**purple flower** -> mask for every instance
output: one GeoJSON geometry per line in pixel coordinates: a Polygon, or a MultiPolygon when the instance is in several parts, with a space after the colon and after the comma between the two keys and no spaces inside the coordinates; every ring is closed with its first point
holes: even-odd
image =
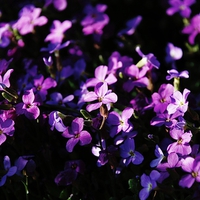
{"type": "Polygon", "coordinates": [[[10,160],[9,156],[6,155],[4,158],[4,161],[3,161],[5,173],[0,179],[0,186],[3,186],[5,183],[7,179],[7,177],[10,177],[14,175],[17,171],[17,167],[15,166],[11,166],[10,160]]]}
{"type": "Polygon", "coordinates": [[[123,88],[128,92],[129,92],[135,87],[144,87],[148,86],[149,82],[149,79],[146,77],[145,76],[147,72],[150,69],[146,66],[141,67],[143,68],[139,68],[135,65],[130,65],[132,66],[127,67],[125,71],[125,74],[130,78],[123,84],[123,88]]]}
{"type": "Polygon", "coordinates": [[[117,95],[114,93],[108,90],[108,86],[107,83],[103,82],[105,83],[98,83],[95,87],[94,91],[91,91],[85,94],[84,99],[85,102],[90,102],[95,100],[99,100],[97,101],[99,102],[91,104],[86,106],[87,111],[90,112],[101,107],[102,104],[106,104],[113,103],[117,102],[117,95]]]}
{"type": "Polygon", "coordinates": [[[129,132],[133,129],[133,125],[129,120],[133,114],[133,109],[128,107],[122,111],[121,115],[118,113],[114,111],[110,112],[107,119],[108,124],[111,125],[110,136],[113,137],[121,131],[125,132],[129,132]]]}
{"type": "Polygon", "coordinates": [[[60,186],[65,186],[69,185],[74,181],[75,181],[78,175],[78,173],[83,174],[84,174],[85,169],[85,165],[83,161],[81,160],[75,160],[71,161],[67,161],[65,164],[64,170],[59,173],[55,178],[55,183],[60,186]]]}
{"type": "Polygon", "coordinates": [[[155,167],[161,163],[161,162],[165,157],[162,151],[158,145],[156,145],[155,152],[154,150],[155,155],[157,158],[151,161],[150,165],[152,168],[155,167]]]}
{"type": "Polygon", "coordinates": [[[195,181],[198,182],[200,182],[200,162],[199,158],[197,159],[195,159],[191,157],[186,157],[186,158],[182,160],[182,163],[181,168],[186,172],[188,172],[188,174],[184,175],[179,182],[179,185],[184,188],[186,187],[189,188],[192,186],[195,181]]]}
{"type": "Polygon", "coordinates": [[[0,23],[0,47],[4,48],[8,46],[10,43],[10,36],[12,36],[12,34],[10,30],[9,31],[10,25],[7,23],[0,23]]]}
{"type": "Polygon", "coordinates": [[[128,138],[130,139],[126,139],[122,145],[120,145],[120,156],[122,157],[123,161],[123,163],[127,166],[131,163],[136,164],[134,165],[138,165],[142,163],[144,159],[143,155],[137,151],[135,151],[135,143],[134,139],[128,138]]]}
{"type": "Polygon", "coordinates": [[[164,112],[171,101],[171,95],[172,95],[174,91],[174,87],[170,84],[162,84],[159,89],[157,94],[156,92],[152,94],[152,105],[154,108],[154,112],[159,113],[164,113],[164,112]]]}
{"type": "Polygon", "coordinates": [[[170,130],[170,136],[176,141],[171,144],[168,145],[167,150],[169,154],[173,152],[174,152],[181,155],[188,155],[190,154],[192,150],[190,145],[189,143],[192,137],[192,135],[191,131],[185,132],[184,131],[179,129],[174,128],[170,130]]]}
{"type": "Polygon", "coordinates": [[[87,80],[86,85],[88,87],[94,86],[98,83],[102,82],[106,82],[109,86],[110,85],[116,82],[117,82],[117,78],[112,74],[108,74],[108,67],[104,65],[102,65],[98,66],[95,70],[95,78],[91,78],[87,80]]]}
{"type": "Polygon", "coordinates": [[[196,0],[169,0],[169,3],[171,7],[166,10],[166,13],[171,16],[172,15],[177,12],[180,12],[180,15],[185,18],[189,18],[191,13],[191,10],[189,6],[190,6],[196,2],[196,0]]]}
{"type": "Polygon", "coordinates": [[[45,0],[45,4],[44,7],[46,7],[50,5],[50,4],[54,4],[53,5],[55,8],[56,9],[59,11],[63,11],[67,6],[67,0],[45,0]]]}
{"type": "Polygon", "coordinates": [[[12,69],[8,69],[10,70],[7,70],[5,74],[3,75],[4,76],[0,75],[0,90],[4,89],[6,87],[10,88],[8,87],[10,87],[10,83],[9,79],[11,74],[14,70],[12,69]]]}
{"type": "Polygon", "coordinates": [[[33,5],[27,5],[21,9],[19,13],[19,17],[18,21],[13,24],[12,27],[13,29],[17,29],[21,35],[24,35],[33,32],[34,28],[34,26],[42,26],[47,23],[48,19],[44,16],[40,16],[42,9],[40,8],[35,8],[35,6],[33,5]]]}
{"type": "Polygon", "coordinates": [[[189,38],[188,39],[190,44],[194,45],[195,41],[195,37],[200,33],[200,26],[199,28],[200,20],[200,14],[198,14],[194,16],[193,17],[190,21],[190,24],[183,28],[182,33],[187,34],[189,34],[189,38]]]}
{"type": "Polygon", "coordinates": [[[83,130],[84,123],[84,119],[82,118],[78,118],[77,116],[72,122],[71,127],[67,127],[67,129],[63,132],[62,136],[66,138],[71,138],[67,141],[66,146],[66,148],[68,152],[72,152],[74,148],[74,147],[78,142],[81,146],[85,145],[90,144],[92,139],[91,135],[87,131],[83,130]]]}
{"type": "Polygon", "coordinates": [[[51,100],[47,101],[46,100],[46,104],[54,105],[65,106],[65,104],[73,100],[74,98],[74,96],[73,95],[69,95],[64,98],[63,98],[62,94],[58,92],[55,92],[50,95],[51,100]]]}
{"type": "Polygon", "coordinates": [[[22,95],[22,100],[23,102],[17,104],[16,107],[16,111],[17,115],[19,115],[23,114],[29,119],[35,119],[40,115],[40,111],[38,107],[38,102],[35,102],[35,96],[33,92],[33,89],[32,89],[25,91],[23,97],[22,95]]]}
{"type": "Polygon", "coordinates": [[[188,102],[186,100],[190,92],[188,89],[184,89],[183,93],[182,95],[180,91],[176,91],[172,94],[171,99],[171,103],[169,103],[168,107],[167,105],[167,110],[169,114],[172,114],[176,112],[177,111],[181,112],[183,114],[187,111],[188,107],[188,102]]]}
{"type": "Polygon", "coordinates": [[[127,21],[126,26],[126,28],[122,30],[118,33],[118,36],[120,36],[124,34],[130,35],[134,34],[135,31],[137,27],[140,23],[142,19],[142,16],[138,16],[134,18],[127,21]]]}
{"type": "Polygon", "coordinates": [[[175,46],[171,43],[168,43],[166,49],[167,56],[165,58],[166,62],[171,63],[172,61],[172,63],[176,60],[178,60],[182,58],[183,52],[181,48],[175,46]]]}
{"type": "Polygon", "coordinates": [[[186,70],[179,72],[175,69],[170,69],[172,70],[167,70],[167,73],[170,74],[166,76],[166,80],[170,80],[174,78],[189,78],[189,72],[186,70]]]}
{"type": "Polygon", "coordinates": [[[45,39],[45,42],[50,41],[52,43],[61,43],[63,39],[64,35],[64,32],[70,28],[71,28],[72,24],[71,21],[67,20],[63,21],[62,23],[58,20],[54,20],[53,23],[52,27],[50,29],[50,35],[49,33],[45,39]]]}
{"type": "Polygon", "coordinates": [[[139,192],[139,196],[140,200],[146,200],[148,197],[150,193],[153,189],[157,187],[157,183],[156,182],[160,176],[160,173],[158,171],[154,170],[152,171],[151,172],[149,176],[148,176],[145,174],[144,173],[141,177],[141,184],[143,187],[143,189],[139,192]]]}
{"type": "Polygon", "coordinates": [[[13,136],[15,130],[14,125],[15,124],[13,120],[11,119],[3,119],[3,116],[2,118],[0,114],[0,145],[6,141],[7,136],[13,136]]]}
{"type": "Polygon", "coordinates": [[[135,137],[136,136],[138,132],[136,131],[132,131],[132,130],[128,132],[123,131],[115,137],[114,142],[115,145],[118,145],[125,141],[126,139],[135,137]]]}
{"type": "Polygon", "coordinates": [[[61,117],[60,118],[61,113],[57,111],[52,111],[49,115],[49,125],[51,126],[51,130],[54,130],[54,127],[57,131],[61,132],[64,132],[67,128],[64,124],[61,117]]]}
{"type": "Polygon", "coordinates": [[[33,83],[34,87],[34,91],[36,95],[39,95],[39,99],[40,97],[43,102],[46,98],[48,88],[49,89],[53,87],[56,87],[57,85],[56,81],[53,78],[49,77],[45,79],[44,80],[44,76],[41,74],[39,75],[37,75],[34,79],[33,83]]]}

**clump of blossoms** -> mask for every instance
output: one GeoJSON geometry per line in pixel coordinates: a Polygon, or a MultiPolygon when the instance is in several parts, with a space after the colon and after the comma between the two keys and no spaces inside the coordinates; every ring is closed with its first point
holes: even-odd
{"type": "Polygon", "coordinates": [[[144,0],[143,5],[139,0],[122,2],[118,0],[104,2],[100,0],[92,1],[59,0],[29,1],[18,2],[11,0],[0,5],[0,195],[1,199],[66,199],[70,200],[83,199],[117,199],[126,200],[130,199],[145,200],[152,199],[156,200],[175,199],[200,199],[200,156],[199,135],[200,129],[199,68],[199,2],[194,0],[173,0],[152,2],[148,0],[144,0]],[[156,14],[151,16],[150,11],[156,14]]]}

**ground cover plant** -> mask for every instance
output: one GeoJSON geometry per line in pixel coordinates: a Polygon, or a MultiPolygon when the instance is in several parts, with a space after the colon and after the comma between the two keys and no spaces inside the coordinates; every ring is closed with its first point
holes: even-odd
{"type": "Polygon", "coordinates": [[[0,178],[0,199],[53,200],[94,200],[98,199],[121,200],[159,200],[171,199],[176,200],[196,200],[200,198],[200,106],[199,81],[200,67],[200,54],[199,50],[200,34],[200,3],[196,0],[123,0],[34,0],[20,1],[9,0],[0,2],[0,178]]]}

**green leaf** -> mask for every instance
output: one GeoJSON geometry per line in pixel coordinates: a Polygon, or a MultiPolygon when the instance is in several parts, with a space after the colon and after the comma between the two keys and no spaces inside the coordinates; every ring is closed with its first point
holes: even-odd
{"type": "Polygon", "coordinates": [[[137,186],[138,186],[138,182],[137,181],[133,179],[129,179],[128,181],[129,189],[132,190],[130,191],[134,193],[138,193],[138,189],[137,186]]]}
{"type": "Polygon", "coordinates": [[[80,112],[86,120],[91,120],[92,118],[90,114],[85,110],[81,109],[80,112]]]}
{"type": "Polygon", "coordinates": [[[66,198],[70,195],[68,194],[66,189],[65,189],[61,191],[59,197],[59,198],[64,200],[65,199],[72,199],[69,197],[70,198],[66,198]]]}

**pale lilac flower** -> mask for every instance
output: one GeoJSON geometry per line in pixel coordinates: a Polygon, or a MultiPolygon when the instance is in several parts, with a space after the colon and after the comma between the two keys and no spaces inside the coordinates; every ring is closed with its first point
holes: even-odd
{"type": "Polygon", "coordinates": [[[129,107],[127,107],[122,111],[121,115],[115,111],[110,112],[107,119],[108,124],[111,125],[110,136],[113,137],[119,133],[121,131],[125,132],[129,132],[133,129],[133,125],[129,120],[133,114],[133,109],[129,107]]]}
{"type": "Polygon", "coordinates": [[[17,115],[19,115],[23,114],[29,119],[34,119],[38,118],[39,114],[40,116],[40,111],[38,107],[38,102],[35,102],[35,96],[33,92],[33,89],[32,89],[25,91],[22,97],[23,102],[17,104],[16,107],[16,111],[17,115]]]}
{"type": "Polygon", "coordinates": [[[118,34],[118,36],[120,36],[124,34],[130,35],[134,34],[135,31],[137,27],[140,23],[142,19],[142,16],[136,16],[138,17],[134,17],[134,18],[127,21],[126,24],[126,28],[121,30],[118,34]]]}
{"type": "Polygon", "coordinates": [[[4,119],[0,114],[0,145],[6,141],[8,135],[9,136],[13,136],[15,130],[14,125],[15,124],[13,120],[11,119],[4,119]]]}
{"type": "Polygon", "coordinates": [[[62,22],[61,22],[58,20],[54,20],[53,23],[52,27],[50,29],[50,35],[49,33],[45,39],[46,42],[49,41],[52,43],[61,43],[62,41],[64,36],[64,32],[70,28],[71,28],[72,24],[72,22],[68,20],[66,20],[62,22]]]}
{"type": "Polygon", "coordinates": [[[10,43],[10,38],[12,35],[11,31],[9,30],[10,26],[8,23],[0,23],[0,47],[4,48],[8,46],[10,43]]]}
{"type": "Polygon", "coordinates": [[[144,159],[143,155],[137,151],[135,151],[135,143],[134,139],[128,138],[130,139],[126,139],[123,144],[120,145],[120,156],[122,157],[123,163],[127,166],[131,163],[136,164],[134,165],[138,165],[142,163],[144,159]]]}
{"type": "Polygon", "coordinates": [[[150,165],[152,168],[155,167],[161,163],[161,162],[165,157],[161,149],[157,144],[154,152],[154,153],[157,158],[151,161],[150,165]]]}
{"type": "Polygon", "coordinates": [[[187,111],[188,107],[188,105],[187,98],[190,92],[188,89],[184,89],[183,93],[182,95],[180,91],[176,91],[172,94],[171,99],[171,101],[167,107],[167,110],[169,114],[172,114],[176,112],[177,111],[181,112],[183,114],[187,111]]]}
{"type": "Polygon", "coordinates": [[[33,5],[27,5],[21,9],[19,13],[19,18],[12,26],[13,29],[17,29],[21,35],[25,35],[29,33],[33,32],[34,28],[34,26],[42,26],[48,22],[48,19],[44,16],[40,16],[42,9],[40,8],[35,8],[35,6],[33,5]]]}
{"type": "Polygon", "coordinates": [[[75,181],[78,175],[78,173],[83,174],[84,174],[85,169],[85,165],[83,161],[81,160],[74,160],[72,161],[67,161],[65,164],[64,170],[59,173],[55,178],[54,180],[57,185],[62,186],[66,186],[72,184],[73,181],[75,181]]]}
{"type": "Polygon", "coordinates": [[[179,12],[181,16],[185,18],[189,18],[191,13],[191,11],[190,6],[196,2],[196,0],[169,0],[169,3],[171,7],[166,10],[166,13],[171,16],[172,15],[176,13],[177,12],[179,12]]]}
{"type": "Polygon", "coordinates": [[[194,16],[193,17],[190,21],[190,24],[183,28],[182,33],[187,34],[189,34],[189,38],[188,39],[190,44],[194,45],[196,36],[200,33],[200,25],[199,27],[200,21],[200,14],[198,14],[194,16]]]}
{"type": "Polygon", "coordinates": [[[181,48],[175,46],[171,43],[168,43],[166,49],[167,56],[165,58],[166,62],[171,63],[172,61],[172,63],[176,60],[178,60],[182,58],[183,52],[181,48]]]}
{"type": "Polygon", "coordinates": [[[148,197],[151,191],[157,187],[157,183],[156,182],[159,178],[160,177],[160,173],[158,171],[154,170],[152,171],[151,172],[149,176],[148,176],[145,174],[144,173],[141,177],[141,184],[143,187],[143,189],[139,192],[139,196],[140,200],[146,200],[148,197]]]}
{"type": "Polygon", "coordinates": [[[198,182],[200,182],[200,162],[199,158],[197,159],[190,157],[186,157],[186,158],[182,160],[182,163],[181,168],[186,172],[188,172],[188,174],[182,176],[181,180],[179,181],[179,185],[184,188],[186,187],[189,188],[192,186],[195,181],[198,182]]]}
{"type": "Polygon", "coordinates": [[[105,104],[113,103],[117,102],[117,98],[118,98],[116,94],[115,93],[108,90],[108,86],[107,83],[103,82],[105,83],[98,83],[95,87],[94,91],[91,91],[85,94],[84,99],[85,102],[89,102],[97,100],[99,102],[91,104],[86,106],[87,111],[90,112],[99,108],[104,104],[107,105],[105,104]]]}
{"type": "Polygon", "coordinates": [[[98,66],[95,70],[95,78],[91,78],[86,81],[86,85],[87,87],[96,86],[96,84],[101,82],[105,82],[109,85],[113,84],[113,83],[117,82],[117,79],[112,73],[108,74],[108,67],[104,65],[102,65],[98,66]]]}
{"type": "Polygon", "coordinates": [[[176,141],[168,145],[167,150],[169,154],[173,152],[174,152],[183,156],[185,155],[189,155],[190,154],[192,150],[190,145],[189,142],[191,141],[192,135],[191,131],[184,132],[184,130],[181,130],[179,129],[174,128],[170,130],[170,136],[176,141]]]}
{"type": "Polygon", "coordinates": [[[62,134],[62,136],[69,139],[66,144],[66,148],[68,152],[72,152],[74,148],[74,146],[78,143],[82,146],[86,145],[91,143],[92,138],[90,134],[90,133],[86,132],[88,131],[83,130],[84,124],[84,119],[82,118],[76,117],[72,122],[71,127],[67,127],[67,128],[62,134]]]}
{"type": "Polygon", "coordinates": [[[58,10],[59,11],[64,11],[62,10],[66,9],[67,5],[67,0],[45,0],[45,4],[44,7],[46,7],[50,5],[51,4],[53,4],[54,8],[58,10]]]}
{"type": "Polygon", "coordinates": [[[11,75],[11,74],[14,70],[13,69],[9,69],[9,71],[8,69],[4,75],[0,75],[0,90],[2,90],[6,88],[6,87],[9,88],[10,87],[10,83],[9,79],[11,75]]]}
{"type": "Polygon", "coordinates": [[[7,172],[0,178],[0,187],[4,185],[6,183],[7,177],[10,177],[14,175],[17,171],[17,167],[15,166],[11,166],[11,164],[9,156],[6,155],[4,158],[3,162],[4,166],[4,170],[7,172]]]}
{"type": "Polygon", "coordinates": [[[170,80],[174,78],[189,78],[189,72],[186,70],[179,72],[175,69],[170,69],[172,70],[167,70],[167,73],[170,74],[166,76],[166,80],[170,80]]]}
{"type": "Polygon", "coordinates": [[[62,118],[58,115],[61,115],[61,113],[57,111],[52,111],[49,115],[49,122],[48,120],[50,127],[51,125],[51,130],[54,130],[54,128],[58,131],[60,132],[64,132],[67,128],[64,124],[62,118]]]}

